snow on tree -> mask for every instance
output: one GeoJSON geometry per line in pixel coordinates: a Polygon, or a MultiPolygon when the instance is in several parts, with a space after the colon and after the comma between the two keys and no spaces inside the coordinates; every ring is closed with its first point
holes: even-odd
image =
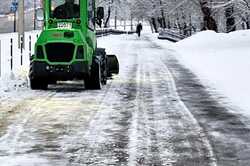
{"type": "Polygon", "coordinates": [[[250,29],[250,0],[167,0],[131,0],[130,3],[131,14],[136,18],[140,20],[144,19],[148,20],[156,32],[157,32],[159,28],[175,28],[179,29],[181,33],[188,34],[193,31],[200,30],[211,30],[225,32],[229,32],[233,31],[237,29],[250,29]]]}

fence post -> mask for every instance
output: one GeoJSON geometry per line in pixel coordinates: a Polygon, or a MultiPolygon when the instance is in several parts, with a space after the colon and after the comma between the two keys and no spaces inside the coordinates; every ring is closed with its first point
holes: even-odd
{"type": "Polygon", "coordinates": [[[32,55],[31,54],[31,44],[32,40],[31,42],[31,36],[29,36],[29,57],[30,59],[32,55]]]}
{"type": "Polygon", "coordinates": [[[124,30],[126,31],[128,26],[129,26],[127,23],[127,19],[125,19],[124,24],[124,30]]]}
{"type": "Polygon", "coordinates": [[[131,33],[133,30],[133,17],[131,15],[131,21],[130,19],[131,23],[131,33]]]}
{"type": "Polygon", "coordinates": [[[11,55],[10,63],[10,67],[12,72],[13,66],[13,40],[11,37],[10,43],[11,41],[10,50],[11,48],[10,55],[11,53],[10,57],[11,55]]]}
{"type": "Polygon", "coordinates": [[[0,78],[2,74],[1,75],[2,69],[1,71],[2,67],[2,63],[1,56],[2,56],[1,51],[1,39],[0,42],[0,78]]]}
{"type": "Polygon", "coordinates": [[[117,29],[117,9],[115,9],[115,29],[117,29]]]}
{"type": "Polygon", "coordinates": [[[20,47],[21,51],[21,67],[23,64],[23,54],[24,40],[24,36],[21,36],[21,49],[20,47]]]}

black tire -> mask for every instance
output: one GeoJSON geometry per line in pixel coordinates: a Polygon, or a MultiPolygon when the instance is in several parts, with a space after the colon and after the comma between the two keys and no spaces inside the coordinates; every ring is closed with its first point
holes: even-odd
{"type": "Polygon", "coordinates": [[[117,55],[107,55],[107,61],[108,71],[107,69],[108,73],[107,76],[110,77],[112,77],[112,74],[119,74],[119,62],[116,56],[117,55]]]}
{"type": "Polygon", "coordinates": [[[107,83],[108,76],[107,61],[107,56],[106,52],[104,48],[97,48],[96,51],[96,56],[100,58],[101,74],[102,79],[101,81],[102,85],[106,85],[107,83]]]}
{"type": "Polygon", "coordinates": [[[48,83],[46,81],[38,79],[31,78],[30,81],[30,86],[32,90],[46,90],[48,87],[48,83]]]}
{"type": "Polygon", "coordinates": [[[46,90],[48,87],[48,82],[45,80],[35,78],[33,70],[33,62],[31,62],[30,67],[29,75],[30,81],[30,88],[33,90],[46,90]]]}
{"type": "Polygon", "coordinates": [[[108,76],[107,67],[107,59],[104,59],[102,65],[102,70],[101,75],[102,73],[102,79],[101,83],[104,85],[108,84],[107,83],[108,76]]]}
{"type": "Polygon", "coordinates": [[[100,60],[95,57],[92,64],[91,69],[90,76],[86,79],[85,80],[85,87],[86,89],[99,90],[102,88],[102,79],[100,60]]]}
{"type": "Polygon", "coordinates": [[[57,81],[55,80],[50,80],[49,79],[48,84],[56,85],[57,83],[57,81]]]}

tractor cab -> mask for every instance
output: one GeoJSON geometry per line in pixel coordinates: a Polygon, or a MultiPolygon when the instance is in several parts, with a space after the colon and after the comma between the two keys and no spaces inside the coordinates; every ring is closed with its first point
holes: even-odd
{"type": "Polygon", "coordinates": [[[44,8],[41,12],[41,8],[37,15],[40,20],[43,19],[44,23],[44,32],[50,31],[53,37],[57,36],[58,38],[63,36],[65,40],[79,36],[85,37],[85,41],[90,42],[88,43],[94,50],[96,46],[95,31],[95,22],[99,19],[103,19],[104,15],[104,11],[102,7],[99,7],[96,13],[95,0],[44,0],[44,8]],[[40,15],[44,13],[44,17],[40,15]],[[65,33],[62,35],[63,32],[67,32],[65,33]],[[58,33],[61,32],[61,34],[58,33]]]}

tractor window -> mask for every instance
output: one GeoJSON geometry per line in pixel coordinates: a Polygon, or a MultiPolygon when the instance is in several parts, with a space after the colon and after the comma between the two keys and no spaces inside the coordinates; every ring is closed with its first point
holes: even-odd
{"type": "Polygon", "coordinates": [[[79,0],[51,0],[51,10],[50,14],[51,18],[64,19],[80,18],[80,9],[79,0]]]}
{"type": "Polygon", "coordinates": [[[95,26],[95,4],[94,0],[89,0],[88,3],[88,25],[90,29],[94,30],[95,26]]]}

